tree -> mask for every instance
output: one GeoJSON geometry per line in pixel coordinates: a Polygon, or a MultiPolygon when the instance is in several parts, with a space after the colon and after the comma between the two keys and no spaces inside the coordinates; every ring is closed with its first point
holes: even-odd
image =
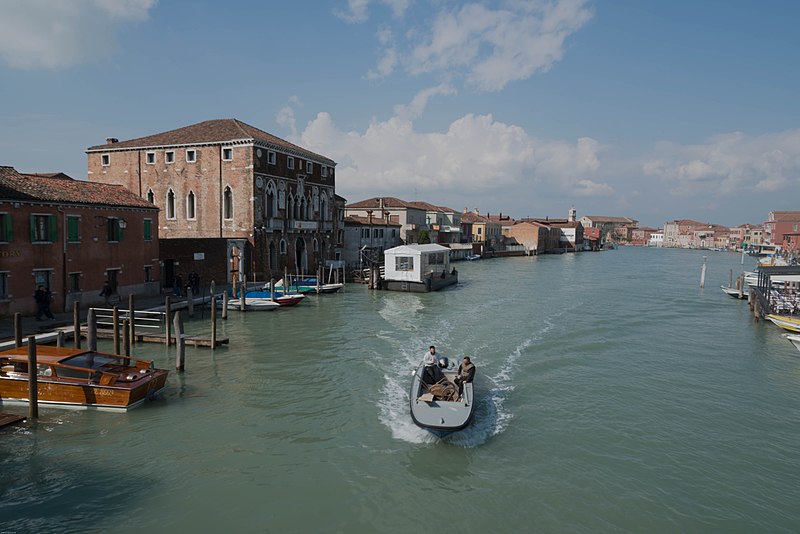
{"type": "Polygon", "coordinates": [[[424,230],[420,230],[418,237],[418,244],[430,244],[431,242],[430,238],[429,233],[428,231],[423,229],[424,230]]]}

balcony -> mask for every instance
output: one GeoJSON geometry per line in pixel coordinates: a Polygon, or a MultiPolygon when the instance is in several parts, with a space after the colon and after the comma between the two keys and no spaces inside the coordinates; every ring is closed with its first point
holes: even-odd
{"type": "Polygon", "coordinates": [[[315,221],[299,221],[295,220],[291,222],[290,228],[294,230],[315,231],[318,229],[318,223],[315,221]]]}

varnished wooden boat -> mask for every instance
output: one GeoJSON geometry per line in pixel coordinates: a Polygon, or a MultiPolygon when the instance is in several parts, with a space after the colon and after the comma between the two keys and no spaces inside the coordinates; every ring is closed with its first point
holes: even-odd
{"type": "MultiPolygon", "coordinates": [[[[38,402],[42,405],[80,409],[127,410],[135,407],[157,394],[165,387],[168,371],[154,368],[152,361],[138,359],[81,349],[37,346],[37,359],[38,402]]],[[[28,404],[28,361],[27,346],[0,352],[0,404],[28,404]]]]}

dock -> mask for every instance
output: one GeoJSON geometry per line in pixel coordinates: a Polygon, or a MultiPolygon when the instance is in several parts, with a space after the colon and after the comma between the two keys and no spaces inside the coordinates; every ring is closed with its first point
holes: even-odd
{"type": "Polygon", "coordinates": [[[0,428],[18,423],[27,419],[23,416],[20,416],[13,414],[0,413],[0,428]]]}
{"type": "MultiPolygon", "coordinates": [[[[140,333],[136,332],[135,337],[137,343],[146,342],[166,344],[166,335],[163,333],[140,333]]],[[[205,347],[212,347],[211,336],[191,335],[184,335],[183,338],[186,345],[205,347]]],[[[104,339],[113,339],[113,332],[108,330],[97,329],[97,337],[104,339]]],[[[229,344],[229,338],[216,338],[216,347],[229,344]]],[[[86,338],[86,332],[82,330],[82,337],[86,338]]],[[[174,342],[174,334],[172,337],[174,342]]]]}

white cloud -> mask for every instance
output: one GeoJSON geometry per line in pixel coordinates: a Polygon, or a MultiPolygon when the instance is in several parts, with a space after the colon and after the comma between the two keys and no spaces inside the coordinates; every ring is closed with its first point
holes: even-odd
{"type": "MultiPolygon", "coordinates": [[[[409,73],[417,75],[430,73],[462,76],[467,84],[481,91],[500,91],[510,82],[526,79],[538,72],[546,71],[563,57],[565,40],[590,20],[593,14],[585,7],[585,0],[557,0],[552,2],[528,1],[507,2],[504,9],[492,9],[480,3],[471,3],[452,10],[443,9],[434,17],[430,27],[415,28],[405,32],[405,47],[401,50],[398,45],[391,47],[399,61],[409,73]]],[[[381,69],[380,65],[369,73],[370,78],[391,74],[393,70],[381,69]]],[[[380,62],[386,62],[386,53],[380,53],[380,62]]],[[[385,48],[387,43],[379,36],[379,44],[385,48]]]]}
{"type": "Polygon", "coordinates": [[[364,132],[342,131],[335,125],[330,114],[322,112],[306,126],[296,141],[301,145],[337,160],[337,189],[352,200],[382,194],[408,198],[417,190],[448,196],[454,202],[467,198],[475,199],[488,192],[504,191],[504,195],[512,199],[522,197],[536,191],[583,196],[608,196],[614,189],[607,184],[596,181],[600,162],[597,154],[603,149],[596,140],[583,138],[574,143],[558,141],[544,142],[532,137],[521,127],[497,121],[490,115],[466,115],[452,122],[445,132],[420,132],[415,129],[412,117],[421,112],[430,97],[449,92],[448,86],[444,85],[423,92],[415,98],[416,103],[397,107],[396,115],[385,121],[373,121],[364,132]]]}
{"type": "MultiPolygon", "coordinates": [[[[366,22],[369,18],[369,4],[375,2],[371,0],[347,0],[347,10],[336,9],[333,11],[334,15],[346,22],[354,24],[366,22]]],[[[394,18],[402,18],[405,13],[411,5],[411,0],[380,0],[379,3],[389,7],[392,12],[394,18]]]]}
{"type": "Polygon", "coordinates": [[[680,145],[673,143],[662,143],[656,146],[652,154],[641,168],[646,175],[658,177],[665,182],[671,193],[682,196],[704,193],[725,196],[737,193],[759,191],[774,192],[795,185],[800,185],[800,130],[796,129],[758,136],[747,136],[739,132],[717,135],[702,143],[690,145],[680,145]]]}
{"type": "Polygon", "coordinates": [[[3,3],[0,19],[0,61],[14,68],[25,69],[60,69],[109,56],[113,47],[114,35],[117,25],[145,20],[157,0],[11,0],[3,3]]]}

